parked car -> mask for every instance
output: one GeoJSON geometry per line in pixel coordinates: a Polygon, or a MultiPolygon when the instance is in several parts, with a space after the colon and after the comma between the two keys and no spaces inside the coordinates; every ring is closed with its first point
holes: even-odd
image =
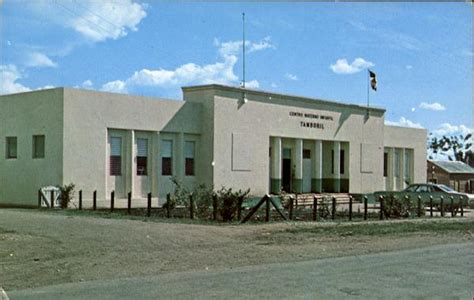
{"type": "Polygon", "coordinates": [[[456,213],[460,206],[461,202],[465,207],[467,204],[474,205],[474,196],[472,195],[457,192],[449,187],[441,184],[425,183],[423,184],[412,184],[403,190],[401,191],[382,191],[374,193],[375,199],[379,199],[381,196],[385,197],[408,198],[414,200],[420,198],[424,206],[429,206],[430,200],[435,208],[439,209],[441,205],[441,199],[443,199],[443,206],[446,211],[450,211],[453,209],[456,213]],[[450,206],[452,202],[453,207],[450,206]]]}

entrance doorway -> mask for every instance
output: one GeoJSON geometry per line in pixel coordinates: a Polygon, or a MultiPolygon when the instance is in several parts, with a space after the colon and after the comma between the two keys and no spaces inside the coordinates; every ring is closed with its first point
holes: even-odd
{"type": "Polygon", "coordinates": [[[291,150],[292,149],[286,148],[283,149],[282,170],[282,190],[286,192],[291,192],[291,187],[292,171],[291,150]]]}

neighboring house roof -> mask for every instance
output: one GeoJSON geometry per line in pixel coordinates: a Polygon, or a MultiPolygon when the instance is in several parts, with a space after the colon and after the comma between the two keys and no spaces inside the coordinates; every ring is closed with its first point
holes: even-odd
{"type": "Polygon", "coordinates": [[[474,168],[462,162],[458,161],[434,161],[430,160],[431,163],[437,166],[447,172],[453,174],[473,174],[474,176],[474,168]]]}

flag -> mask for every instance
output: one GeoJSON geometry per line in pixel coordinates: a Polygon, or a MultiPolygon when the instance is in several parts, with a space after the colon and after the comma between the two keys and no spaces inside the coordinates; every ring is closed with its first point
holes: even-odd
{"type": "Polygon", "coordinates": [[[377,91],[377,85],[376,74],[373,72],[369,70],[370,83],[371,87],[374,91],[377,91]]]}

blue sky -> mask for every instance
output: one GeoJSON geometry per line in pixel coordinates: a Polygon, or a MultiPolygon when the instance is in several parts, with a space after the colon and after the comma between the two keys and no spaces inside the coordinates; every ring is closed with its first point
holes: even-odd
{"type": "Polygon", "coordinates": [[[466,134],[472,128],[473,108],[473,84],[472,5],[467,3],[271,3],[264,2],[248,3],[231,2],[227,3],[176,3],[149,1],[116,0],[110,2],[94,0],[4,0],[1,9],[0,93],[4,94],[53,87],[64,86],[181,99],[181,86],[212,83],[239,85],[242,71],[241,47],[242,30],[241,13],[246,12],[247,44],[247,86],[259,89],[365,105],[367,98],[367,66],[377,74],[378,90],[370,94],[371,104],[387,108],[386,123],[408,126],[421,126],[438,134],[466,134]]]}

